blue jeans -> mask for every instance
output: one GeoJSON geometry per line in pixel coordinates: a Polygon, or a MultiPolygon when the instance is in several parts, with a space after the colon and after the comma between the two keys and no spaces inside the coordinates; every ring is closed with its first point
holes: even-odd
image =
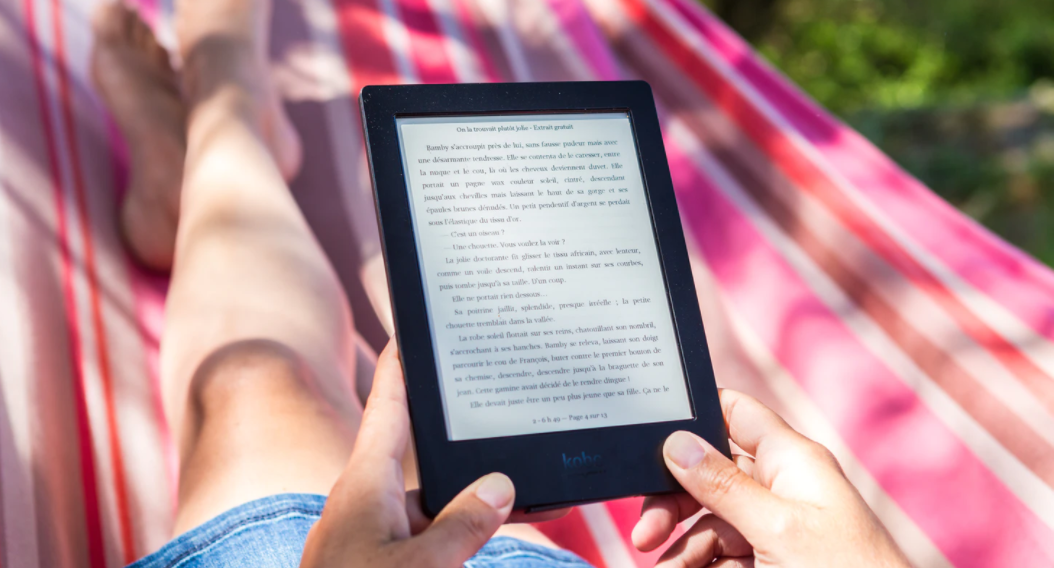
{"type": "MultiPolygon", "coordinates": [[[[158,551],[132,564],[130,568],[229,568],[242,566],[260,568],[296,568],[299,564],[308,530],[320,517],[326,498],[320,495],[298,494],[282,494],[253,501],[234,508],[170,541],[158,551]]],[[[464,565],[468,568],[591,568],[584,560],[568,552],[555,550],[507,537],[494,537],[464,565]]],[[[350,558],[347,565],[356,566],[356,559],[350,558]]]]}

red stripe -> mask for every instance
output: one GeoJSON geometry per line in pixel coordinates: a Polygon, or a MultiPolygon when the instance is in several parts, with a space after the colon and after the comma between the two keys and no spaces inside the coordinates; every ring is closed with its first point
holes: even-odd
{"type": "Polygon", "coordinates": [[[410,54],[415,65],[419,79],[425,83],[450,83],[457,82],[457,77],[447,52],[445,38],[439,27],[434,15],[426,0],[399,0],[398,11],[410,37],[410,54]]]}
{"type": "Polygon", "coordinates": [[[124,563],[129,564],[136,559],[128,502],[122,451],[115,408],[112,377],[106,331],[103,324],[101,304],[86,191],[76,136],[76,128],[71,101],[68,67],[66,63],[62,18],[62,0],[51,0],[52,9],[55,58],[57,65],[64,124],[67,134],[67,144],[73,172],[73,183],[84,248],[84,264],[89,287],[89,297],[93,328],[96,338],[97,355],[103,390],[114,480],[116,501],[124,563]]]}
{"type": "Polygon", "coordinates": [[[962,330],[1004,364],[1049,410],[1054,411],[1054,381],[1011,343],[988,326],[921,265],[839,189],[807,156],[803,156],[794,143],[704,59],[660,23],[639,0],[622,0],[630,17],[730,119],[735,122],[791,181],[820,200],[858,237],[920,289],[928,294],[958,323],[962,330]]]}
{"type": "MultiPolygon", "coordinates": [[[[401,82],[401,78],[395,68],[393,57],[382,34],[385,19],[372,0],[333,0],[339,33],[352,85],[352,94],[356,99],[362,87],[371,84],[397,84],[401,82]]],[[[356,111],[353,116],[359,117],[356,111]]]]}
{"type": "Polygon", "coordinates": [[[641,552],[632,545],[632,532],[640,518],[644,497],[635,497],[605,503],[613,522],[618,530],[622,540],[626,545],[626,549],[637,566],[642,568],[654,566],[662,554],[679,538],[684,534],[689,526],[687,521],[678,524],[666,542],[653,551],[646,553],[641,552]]]}
{"type": "Polygon", "coordinates": [[[556,520],[533,525],[560,547],[570,550],[577,554],[597,568],[606,568],[606,563],[581,512],[575,507],[568,515],[556,520]]]}
{"type": "MultiPolygon", "coordinates": [[[[632,531],[640,517],[644,498],[636,497],[604,503],[613,522],[619,533],[621,539],[626,545],[626,549],[637,566],[644,568],[653,566],[667,546],[661,546],[650,553],[642,553],[633,546],[631,537],[632,531]]],[[[676,530],[669,540],[670,543],[679,536],[680,530],[676,530]]]]}
{"type": "Polygon", "coordinates": [[[93,568],[105,568],[105,560],[96,482],[91,427],[87,417],[87,409],[82,377],[79,328],[76,313],[76,304],[73,288],[72,261],[68,243],[68,232],[57,147],[53,133],[53,127],[49,112],[40,46],[36,31],[36,18],[33,0],[22,0],[26,18],[27,43],[31,54],[35,84],[48,157],[56,210],[56,218],[63,279],[63,294],[67,309],[67,319],[68,339],[74,379],[73,388],[78,447],[81,464],[81,475],[89,565],[93,568]]]}

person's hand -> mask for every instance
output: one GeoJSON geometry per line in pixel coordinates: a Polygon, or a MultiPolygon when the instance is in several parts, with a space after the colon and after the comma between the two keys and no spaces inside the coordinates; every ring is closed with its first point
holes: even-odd
{"type": "Polygon", "coordinates": [[[688,432],[676,432],[667,439],[662,452],[668,468],[688,493],[646,498],[641,517],[632,534],[633,544],[643,552],[654,550],[670,537],[676,525],[704,508],[709,510],[660,557],[659,564],[687,568],[700,566],[731,567],[845,566],[906,567],[910,564],[844,474],[830,451],[793,430],[775,413],[751,397],[726,389],[721,392],[721,404],[731,440],[751,456],[737,456],[734,464],[704,440],[688,432]]]}
{"type": "Polygon", "coordinates": [[[301,563],[302,568],[418,566],[441,568],[460,566],[481,548],[511,515],[515,494],[512,482],[503,474],[493,473],[483,477],[464,490],[431,522],[422,514],[416,492],[405,493],[401,461],[410,439],[410,428],[401,367],[393,339],[379,357],[373,388],[366,406],[358,437],[348,465],[331,492],[321,518],[308,535],[301,563]]]}

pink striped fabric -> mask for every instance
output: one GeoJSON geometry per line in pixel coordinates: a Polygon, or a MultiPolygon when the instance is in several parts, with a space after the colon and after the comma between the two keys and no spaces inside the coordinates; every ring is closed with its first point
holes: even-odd
{"type": "MultiPolygon", "coordinates": [[[[349,294],[360,334],[376,348],[386,339],[390,318],[355,96],[362,86],[374,83],[645,79],[654,87],[703,312],[720,382],[755,395],[835,452],[848,474],[917,566],[1054,565],[1054,274],[959,214],[761,61],[745,43],[692,0],[276,0],[272,70],[306,146],[305,169],[292,188],[349,294]]],[[[157,362],[166,281],[135,268],[120,248],[114,217],[127,165],[122,143],[90,86],[90,14],[97,0],[0,0],[0,257],[0,567],[116,567],[161,547],[171,528],[178,468],[170,432],[161,412],[157,362]]],[[[633,499],[579,508],[565,519],[540,527],[555,541],[608,568],[651,565],[657,554],[639,554],[627,543],[641,503],[633,499]]],[[[171,1],[139,0],[163,39],[171,37],[171,1]]]]}

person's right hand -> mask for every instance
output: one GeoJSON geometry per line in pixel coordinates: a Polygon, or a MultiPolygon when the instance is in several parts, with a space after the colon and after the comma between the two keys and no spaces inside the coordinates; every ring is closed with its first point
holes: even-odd
{"type": "Polygon", "coordinates": [[[421,510],[418,492],[405,493],[401,462],[411,433],[404,379],[395,341],[391,340],[378,359],[372,390],[368,399],[355,445],[347,467],[330,493],[320,519],[308,533],[300,568],[342,568],[352,566],[372,568],[400,568],[406,566],[449,568],[459,567],[480,549],[509,517],[514,504],[515,490],[511,480],[499,472],[482,477],[460,493],[431,521],[421,510]]]}
{"type": "Polygon", "coordinates": [[[708,511],[661,556],[659,565],[693,567],[828,566],[906,567],[910,564],[842,471],[835,457],[825,448],[794,431],[779,416],[753,398],[727,389],[721,391],[721,404],[731,440],[754,457],[737,455],[735,464],[702,439],[688,432],[675,432],[666,441],[663,452],[666,465],[688,493],[647,498],[631,539],[640,551],[653,551],[670,537],[676,525],[705,507],[708,511]]]}

